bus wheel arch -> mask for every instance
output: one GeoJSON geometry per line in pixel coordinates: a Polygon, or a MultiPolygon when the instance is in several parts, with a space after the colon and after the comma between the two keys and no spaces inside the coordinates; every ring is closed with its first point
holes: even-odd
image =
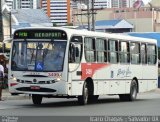
{"type": "Polygon", "coordinates": [[[89,77],[84,81],[86,82],[89,89],[89,95],[93,95],[94,93],[94,88],[93,79],[89,77]]]}
{"type": "Polygon", "coordinates": [[[137,78],[135,76],[132,81],[133,81],[134,79],[137,84],[137,93],[139,93],[139,83],[137,78]]]}
{"type": "Polygon", "coordinates": [[[120,100],[123,101],[132,101],[136,100],[137,94],[139,90],[138,89],[139,85],[138,87],[138,80],[136,77],[132,79],[130,86],[130,93],[128,94],[119,94],[120,100]]]}
{"type": "Polygon", "coordinates": [[[95,90],[94,86],[94,82],[92,78],[87,78],[86,81],[88,85],[89,89],[89,98],[88,99],[89,103],[93,103],[97,101],[99,96],[100,95],[94,95],[94,90],[95,90]]]}
{"type": "Polygon", "coordinates": [[[82,92],[82,95],[80,96],[78,96],[78,100],[79,104],[83,105],[87,104],[92,101],[93,101],[94,96],[95,98],[94,93],[94,88],[93,79],[89,77],[85,79],[87,80],[84,81],[82,92]]]}

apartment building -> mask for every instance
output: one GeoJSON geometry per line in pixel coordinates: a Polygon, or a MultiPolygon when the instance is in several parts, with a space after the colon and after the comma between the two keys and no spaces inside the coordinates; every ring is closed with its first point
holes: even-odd
{"type": "Polygon", "coordinates": [[[40,1],[41,0],[5,0],[5,1],[7,5],[10,9],[36,9],[40,7],[40,3],[39,5],[40,1]]]}
{"type": "Polygon", "coordinates": [[[51,20],[53,24],[60,26],[61,26],[71,23],[71,11],[70,2],[72,1],[68,0],[41,0],[41,6],[42,8],[51,20]]]}
{"type": "MultiPolygon", "coordinates": [[[[94,8],[111,8],[111,6],[112,0],[94,0],[94,8]]],[[[73,4],[75,4],[79,3],[87,5],[89,3],[90,8],[91,6],[92,0],[77,0],[79,1],[75,0],[71,0],[73,1],[73,4]]]]}

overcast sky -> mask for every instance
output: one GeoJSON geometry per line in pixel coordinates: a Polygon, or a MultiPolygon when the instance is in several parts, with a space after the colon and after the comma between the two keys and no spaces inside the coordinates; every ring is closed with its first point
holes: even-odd
{"type": "Polygon", "coordinates": [[[152,0],[143,0],[144,4],[146,4],[152,0]]]}

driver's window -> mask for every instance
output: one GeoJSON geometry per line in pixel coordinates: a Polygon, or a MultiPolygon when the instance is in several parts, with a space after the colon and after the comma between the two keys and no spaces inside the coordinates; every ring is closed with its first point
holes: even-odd
{"type": "Polygon", "coordinates": [[[80,62],[82,57],[82,37],[80,36],[73,36],[71,39],[69,46],[69,57],[68,61],[69,59],[69,64],[72,65],[72,66],[69,66],[73,68],[69,68],[71,69],[75,69],[77,66],[78,63],[78,66],[80,62]],[[74,65],[71,64],[77,64],[75,65],[73,66],[74,65]]]}

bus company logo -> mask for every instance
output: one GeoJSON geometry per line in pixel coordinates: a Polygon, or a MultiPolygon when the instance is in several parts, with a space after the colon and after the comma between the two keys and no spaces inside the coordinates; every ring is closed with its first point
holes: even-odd
{"type": "Polygon", "coordinates": [[[109,65],[110,64],[107,64],[103,63],[105,64],[91,63],[82,63],[81,66],[82,75],[81,78],[83,80],[87,78],[88,77],[93,77],[93,76],[97,70],[101,69],[109,65]]]}
{"type": "Polygon", "coordinates": [[[86,69],[86,76],[87,74],[91,75],[92,73],[92,69],[86,69]]]}
{"type": "Polygon", "coordinates": [[[38,81],[35,79],[33,79],[33,83],[36,83],[38,81]]]}
{"type": "Polygon", "coordinates": [[[117,77],[125,78],[126,77],[130,77],[132,73],[129,68],[129,67],[126,69],[118,69],[117,73],[117,77]]]}

